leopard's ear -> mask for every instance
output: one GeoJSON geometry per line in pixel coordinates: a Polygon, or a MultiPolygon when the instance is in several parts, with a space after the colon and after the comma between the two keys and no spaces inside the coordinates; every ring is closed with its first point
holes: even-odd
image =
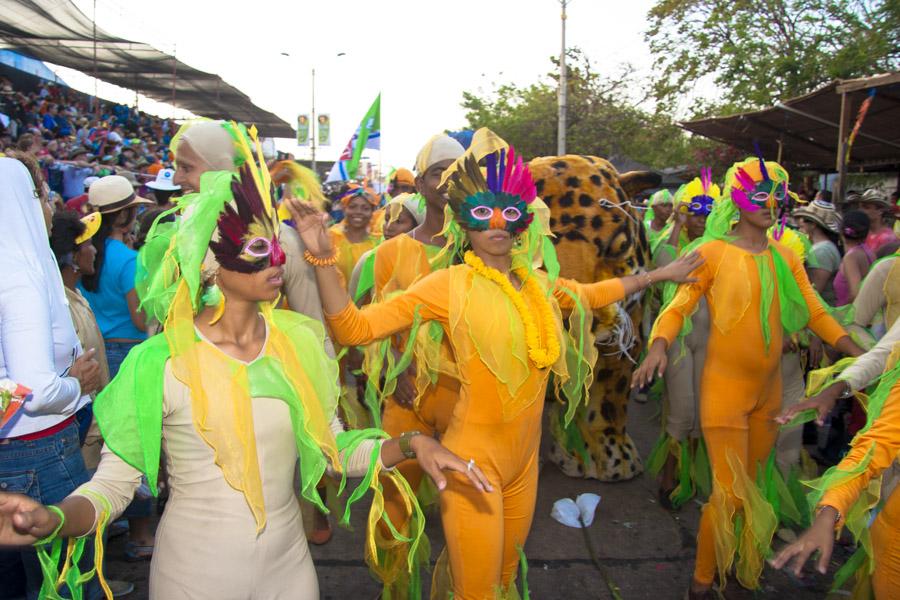
{"type": "Polygon", "coordinates": [[[660,186],[662,179],[661,174],[651,171],[631,171],[618,175],[619,183],[623,190],[629,198],[633,198],[637,194],[645,190],[655,188],[660,186]]]}

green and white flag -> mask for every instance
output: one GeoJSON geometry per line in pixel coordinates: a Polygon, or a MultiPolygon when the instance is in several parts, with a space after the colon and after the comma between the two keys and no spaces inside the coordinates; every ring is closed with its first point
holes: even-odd
{"type": "Polygon", "coordinates": [[[335,163],[327,177],[326,182],[349,180],[356,177],[360,160],[365,149],[380,149],[380,92],[359,125],[339,158],[335,163]]]}

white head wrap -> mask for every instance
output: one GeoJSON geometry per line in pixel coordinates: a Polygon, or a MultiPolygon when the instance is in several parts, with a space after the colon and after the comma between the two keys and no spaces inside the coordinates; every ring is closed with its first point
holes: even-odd
{"type": "Polygon", "coordinates": [[[395,220],[399,214],[400,207],[404,208],[410,212],[418,226],[424,221],[426,212],[424,201],[420,194],[402,193],[392,198],[388,204],[388,216],[391,222],[395,220]]]}
{"type": "MultiPolygon", "coordinates": [[[[193,123],[180,135],[180,143],[187,143],[207,164],[213,171],[231,170],[235,169],[234,160],[235,154],[234,141],[219,121],[200,120],[193,123]]],[[[176,162],[177,160],[177,147],[176,149],[176,162]]]]}
{"type": "Polygon", "coordinates": [[[455,160],[464,154],[465,150],[461,144],[456,140],[444,134],[439,134],[431,137],[419,152],[416,159],[415,167],[418,174],[422,174],[433,165],[439,162],[447,160],[455,160]]]}

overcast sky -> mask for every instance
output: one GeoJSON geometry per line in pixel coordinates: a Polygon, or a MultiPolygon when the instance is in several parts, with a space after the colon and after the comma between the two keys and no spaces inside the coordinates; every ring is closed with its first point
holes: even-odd
{"type": "MultiPolygon", "coordinates": [[[[467,124],[460,104],[463,91],[490,91],[496,82],[533,83],[552,68],[549,57],[560,52],[560,6],[558,0],[455,0],[447,3],[428,0],[255,0],[242,2],[197,0],[97,0],[96,24],[112,34],[150,44],[192,66],[216,74],[248,94],[255,103],[293,123],[298,114],[311,112],[310,70],[316,68],[316,112],[332,115],[332,146],[316,152],[323,161],[336,158],[378,92],[382,93],[382,163],[394,166],[412,166],[416,152],[431,134],[467,124]]],[[[652,63],[643,35],[652,0],[571,0],[568,9],[567,46],[581,46],[599,72],[614,73],[627,61],[646,76],[652,63]]],[[[94,89],[88,78],[62,72],[69,84],[94,89]]],[[[94,0],[73,0],[90,19],[93,15],[94,0]]],[[[309,153],[289,142],[278,145],[306,159],[309,153]]],[[[160,113],[160,108],[142,100],[140,107],[160,113]]],[[[133,94],[122,98],[131,103],[133,94]]]]}

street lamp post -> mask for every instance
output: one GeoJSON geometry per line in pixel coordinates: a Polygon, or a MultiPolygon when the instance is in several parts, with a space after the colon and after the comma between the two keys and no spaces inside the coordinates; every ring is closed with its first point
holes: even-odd
{"type": "MultiPolygon", "coordinates": [[[[314,66],[311,70],[311,108],[310,135],[311,165],[313,172],[316,172],[317,163],[316,158],[318,123],[316,115],[315,97],[315,85],[316,71],[314,66]]],[[[283,51],[279,53],[284,57],[291,58],[291,53],[283,51]]],[[[344,52],[338,52],[335,57],[342,57],[347,54],[344,52]]]]}
{"type": "Polygon", "coordinates": [[[316,156],[317,128],[317,123],[315,103],[315,68],[312,68],[311,73],[311,119],[310,126],[311,136],[310,140],[311,148],[311,167],[313,172],[316,173],[316,156]]]}
{"type": "Polygon", "coordinates": [[[567,4],[572,0],[559,0],[561,7],[561,49],[559,63],[558,118],[557,154],[561,156],[566,154],[567,101],[567,78],[566,55],[566,21],[567,17],[566,10],[567,4]]]}

